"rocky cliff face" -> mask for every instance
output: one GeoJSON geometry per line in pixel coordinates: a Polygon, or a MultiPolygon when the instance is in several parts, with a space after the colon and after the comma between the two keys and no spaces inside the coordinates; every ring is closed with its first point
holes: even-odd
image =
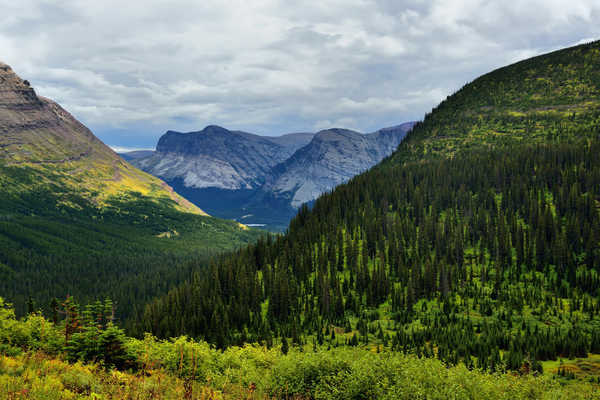
{"type": "Polygon", "coordinates": [[[275,196],[289,199],[290,203],[293,207],[298,207],[303,203],[316,199],[319,195],[329,190],[371,167],[393,152],[407,133],[412,127],[412,122],[398,126],[384,129],[366,135],[343,129],[330,129],[319,132],[308,145],[300,149],[291,157],[283,163],[274,168],[262,190],[271,193],[275,196]]]}
{"type": "Polygon", "coordinates": [[[0,63],[0,159],[12,164],[26,162],[59,162],[65,160],[91,156],[92,153],[103,152],[109,156],[116,157],[109,148],[102,148],[101,143],[91,132],[57,104],[48,99],[38,97],[27,81],[23,80],[16,75],[8,65],[0,63]]]}
{"type": "Polygon", "coordinates": [[[384,128],[370,134],[371,141],[377,145],[375,147],[379,153],[375,157],[379,159],[377,163],[394,152],[397,148],[408,132],[412,129],[416,122],[407,122],[396,126],[384,128]]]}
{"type": "Polygon", "coordinates": [[[199,189],[208,187],[232,190],[245,189],[255,189],[261,186],[272,167],[288,158],[295,150],[307,141],[307,134],[294,134],[276,138],[269,138],[238,131],[232,131],[216,126],[208,126],[199,132],[183,133],[169,131],[160,138],[155,153],[149,157],[140,158],[132,162],[151,174],[169,180],[181,179],[186,187],[199,189]]]}
{"type": "Polygon", "coordinates": [[[27,181],[13,181],[0,172],[0,184],[2,190],[19,191],[31,190],[34,186],[51,185],[61,185],[62,190],[68,187],[68,192],[80,195],[99,206],[111,196],[135,191],[153,199],[173,199],[181,210],[197,213],[203,213],[198,208],[177,194],[167,185],[158,179],[131,166],[97,138],[92,132],[56,103],[48,99],[38,96],[28,82],[18,77],[8,65],[0,62],[0,167],[22,167],[35,175],[35,179],[27,181]]]}

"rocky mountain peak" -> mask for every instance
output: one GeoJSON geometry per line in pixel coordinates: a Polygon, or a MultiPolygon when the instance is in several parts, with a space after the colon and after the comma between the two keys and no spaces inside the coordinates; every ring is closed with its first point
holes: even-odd
{"type": "Polygon", "coordinates": [[[303,203],[314,199],[322,193],[331,189],[372,166],[393,152],[412,125],[404,124],[397,127],[388,128],[369,134],[363,134],[352,130],[336,128],[319,131],[308,145],[300,149],[291,157],[283,163],[276,166],[263,189],[273,193],[279,197],[288,198],[293,207],[297,207],[303,203]]]}
{"type": "Polygon", "coordinates": [[[208,134],[231,134],[232,132],[227,129],[217,125],[208,125],[199,133],[208,134]]]}
{"type": "Polygon", "coordinates": [[[14,72],[10,66],[0,61],[0,106],[4,108],[17,109],[34,108],[38,108],[42,106],[42,101],[36,94],[34,90],[30,85],[28,81],[22,79],[14,72]]]}
{"type": "MultiPolygon", "coordinates": [[[[213,152],[216,147],[231,146],[234,148],[248,138],[241,134],[216,125],[209,125],[200,131],[196,131],[185,133],[169,130],[159,139],[156,150],[159,152],[170,152],[184,154],[207,154],[213,152]]],[[[266,144],[271,146],[271,143],[266,144]]]]}
{"type": "Polygon", "coordinates": [[[30,85],[28,81],[22,79],[6,64],[0,62],[0,159],[4,159],[10,163],[33,162],[66,160],[88,156],[96,152],[105,152],[115,158],[118,157],[109,149],[100,148],[100,141],[86,128],[55,102],[38,96],[30,85]]]}
{"type": "Polygon", "coordinates": [[[321,141],[331,141],[343,139],[354,139],[358,138],[362,136],[362,134],[351,130],[339,128],[331,128],[324,130],[320,131],[315,135],[314,140],[321,141]]]}
{"type": "Polygon", "coordinates": [[[170,131],[160,138],[156,148],[157,153],[149,157],[135,160],[134,164],[156,176],[169,180],[182,180],[187,187],[201,188],[212,187],[227,189],[251,189],[259,187],[264,181],[264,177],[273,166],[289,157],[295,149],[293,139],[287,144],[268,139],[262,136],[239,131],[232,131],[216,125],[209,125],[200,131],[185,133],[170,131]]]}

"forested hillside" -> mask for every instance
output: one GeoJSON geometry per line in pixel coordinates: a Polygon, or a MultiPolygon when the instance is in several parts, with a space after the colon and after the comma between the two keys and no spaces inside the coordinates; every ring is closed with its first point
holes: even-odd
{"type": "MultiPolygon", "coordinates": [[[[139,332],[150,331],[162,337],[188,334],[222,346],[259,340],[269,345],[275,337],[290,337],[293,343],[327,343],[331,346],[367,344],[492,370],[507,368],[524,372],[547,369],[560,373],[559,358],[587,357],[591,353],[600,353],[599,254],[600,144],[600,41],[519,62],[479,78],[445,100],[411,131],[398,150],[381,164],[317,200],[312,210],[302,208],[284,237],[266,239],[215,262],[207,274],[197,274],[189,282],[149,305],[139,323],[139,332]]],[[[596,379],[597,363],[592,367],[577,372],[577,376],[596,379]]]]}
{"type": "MultiPolygon", "coordinates": [[[[167,199],[163,205],[135,193],[126,198],[112,199],[101,209],[91,206],[75,193],[70,196],[71,206],[56,206],[59,200],[55,192],[47,190],[37,190],[13,198],[8,191],[0,193],[0,293],[14,302],[18,315],[40,310],[50,314],[54,298],[63,299],[69,294],[84,302],[109,297],[115,301],[117,314],[122,324],[126,324],[131,317],[142,310],[144,304],[190,277],[192,270],[201,270],[212,256],[231,250],[254,241],[264,233],[241,226],[235,222],[181,212],[172,207],[167,199]],[[72,207],[73,203],[78,205],[77,210],[72,207]]],[[[7,170],[0,168],[0,181],[7,176],[7,170]]]]}
{"type": "Polygon", "coordinates": [[[600,46],[597,41],[589,44],[562,50],[525,60],[489,73],[478,78],[445,100],[410,132],[401,149],[392,156],[395,162],[421,161],[436,157],[450,157],[460,151],[501,146],[515,146],[537,142],[546,143],[580,140],[585,137],[595,138],[600,130],[600,69],[598,65],[600,58],[600,46]]]}

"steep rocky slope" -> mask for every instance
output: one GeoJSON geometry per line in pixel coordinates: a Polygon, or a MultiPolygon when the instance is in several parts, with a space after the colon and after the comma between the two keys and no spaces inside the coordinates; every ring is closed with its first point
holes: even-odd
{"type": "Polygon", "coordinates": [[[271,192],[277,197],[289,198],[292,207],[298,207],[303,203],[313,200],[323,193],[344,182],[374,165],[393,152],[414,123],[406,123],[395,127],[385,128],[367,135],[344,129],[331,129],[322,131],[316,134],[310,144],[297,151],[293,156],[273,169],[268,181],[263,187],[263,191],[271,192]]]}
{"type": "Polygon", "coordinates": [[[200,189],[209,187],[232,190],[245,189],[254,189],[260,187],[271,168],[288,157],[306,141],[306,134],[287,135],[277,139],[269,138],[238,131],[231,131],[218,126],[208,126],[201,131],[188,133],[169,131],[160,138],[155,153],[148,157],[133,160],[133,163],[149,173],[167,180],[182,179],[184,187],[200,189]]]}
{"type": "Polygon", "coordinates": [[[393,127],[382,129],[367,135],[343,129],[331,129],[314,134],[310,133],[295,133],[274,137],[261,136],[239,131],[232,131],[216,126],[209,126],[198,132],[182,133],[170,131],[161,137],[154,153],[143,158],[131,153],[133,164],[146,171],[167,181],[179,193],[211,214],[251,224],[265,224],[268,229],[284,230],[300,204],[313,200],[322,193],[331,189],[355,175],[371,167],[385,157],[391,154],[414,124],[410,122],[393,127]]]}
{"type": "Polygon", "coordinates": [[[155,200],[171,200],[177,209],[202,215],[201,210],[177,194],[161,180],[137,169],[126,162],[107,146],[94,136],[92,132],[56,103],[48,99],[38,96],[28,82],[18,77],[8,65],[0,63],[0,168],[0,184],[5,193],[16,193],[30,190],[34,187],[47,186],[61,186],[60,190],[65,196],[64,202],[68,204],[67,193],[76,192],[99,207],[111,196],[123,196],[130,192],[136,192],[155,200]],[[14,171],[22,173],[26,170],[30,175],[30,180],[15,178],[14,171]]]}

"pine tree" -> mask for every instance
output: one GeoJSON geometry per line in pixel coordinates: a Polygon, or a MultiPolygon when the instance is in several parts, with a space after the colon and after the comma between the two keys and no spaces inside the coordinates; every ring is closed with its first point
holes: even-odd
{"type": "Polygon", "coordinates": [[[289,351],[289,347],[287,339],[284,335],[282,338],[281,351],[284,355],[287,355],[289,351]]]}

